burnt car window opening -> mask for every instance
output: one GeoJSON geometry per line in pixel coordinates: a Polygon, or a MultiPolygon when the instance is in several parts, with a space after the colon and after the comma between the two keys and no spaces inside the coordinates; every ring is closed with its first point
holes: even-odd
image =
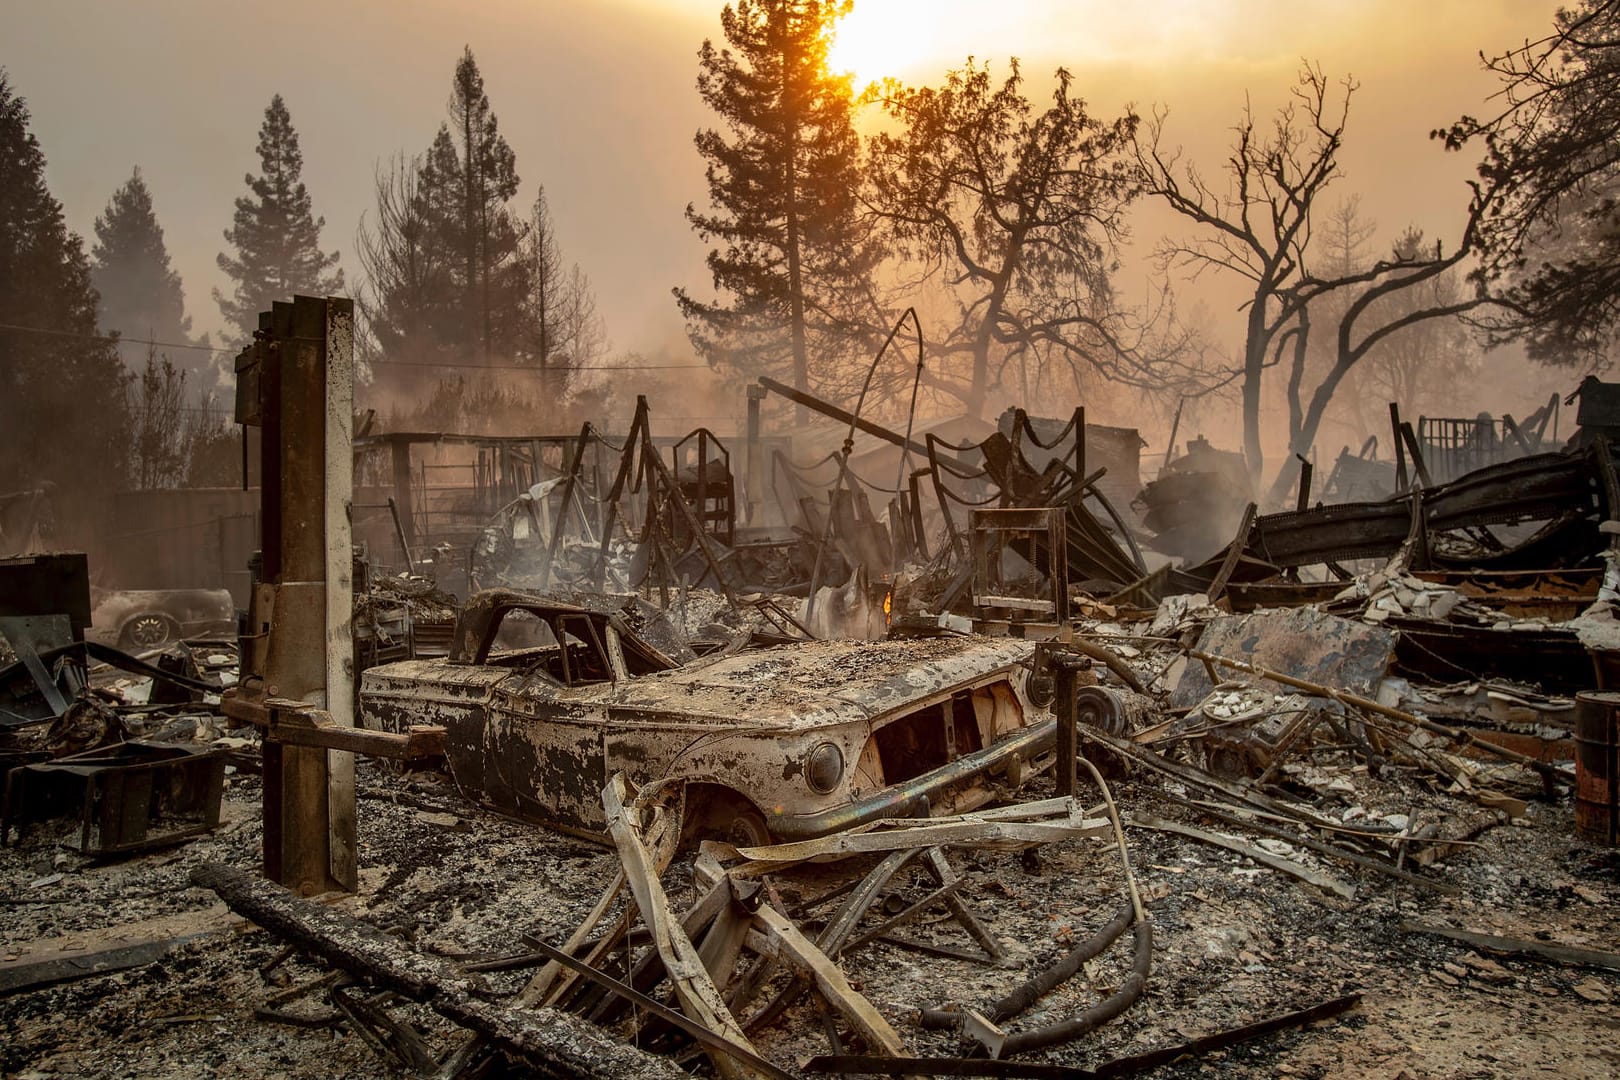
{"type": "Polygon", "coordinates": [[[568,686],[582,685],[613,680],[615,675],[604,633],[589,614],[557,613],[549,620],[536,612],[522,607],[514,607],[503,613],[488,654],[487,662],[507,666],[522,666],[532,673],[544,673],[557,683],[568,686]]]}
{"type": "Polygon", "coordinates": [[[561,667],[560,672],[552,672],[566,685],[578,685],[612,680],[614,675],[605,644],[593,620],[587,615],[564,614],[557,616],[553,634],[563,643],[556,655],[561,667]]]}
{"type": "Polygon", "coordinates": [[[515,654],[528,652],[539,648],[556,647],[556,640],[549,625],[534,612],[523,608],[511,608],[503,614],[497,631],[489,648],[488,661],[494,663],[508,662],[515,654]]]}

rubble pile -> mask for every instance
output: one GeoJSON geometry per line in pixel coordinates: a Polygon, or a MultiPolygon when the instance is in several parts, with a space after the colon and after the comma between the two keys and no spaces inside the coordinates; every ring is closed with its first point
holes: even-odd
{"type": "MultiPolygon", "coordinates": [[[[76,643],[0,670],[8,771],[1,841],[0,1025],[5,1073],[358,1075],[664,1077],[1163,1075],[1435,1076],[1612,1075],[1620,1010],[1620,800],[1614,794],[1619,639],[1612,503],[1620,496],[1605,444],[1502,461],[1405,490],[1382,501],[1311,507],[1304,477],[1295,512],[1262,515],[1197,478],[1215,471],[1241,485],[1240,463],[1204,453],[1144,498],[1183,555],[1207,549],[1208,516],[1173,496],[1182,487],[1224,503],[1216,556],[1154,568],[1086,462],[1084,412],[1061,424],[1015,411],[967,444],[927,437],[910,488],[873,486],[851,466],[855,417],[827,488],[786,458],[773,463],[782,528],[743,533],[729,451],[705,429],[659,443],[643,397],[622,443],[585,428],[563,450],[563,474],[538,480],[539,458],[474,535],[465,602],[415,573],[416,520],[388,502],[407,574],[357,567],[353,627],[328,628],[325,584],[288,570],[256,591],[242,653],[205,641],[136,657],[76,643]]],[[[914,441],[869,422],[860,430],[898,449],[901,479],[914,441]]]]}

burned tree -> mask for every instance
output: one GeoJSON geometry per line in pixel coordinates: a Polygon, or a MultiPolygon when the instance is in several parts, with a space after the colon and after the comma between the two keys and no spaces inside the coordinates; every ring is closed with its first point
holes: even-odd
{"type": "MultiPolygon", "coordinates": [[[[1385,403],[1399,402],[1404,413],[1431,412],[1448,400],[1460,380],[1476,372],[1481,354],[1469,327],[1460,315],[1448,318],[1434,318],[1405,326],[1378,343],[1349,375],[1351,406],[1356,409],[1364,430],[1374,430],[1385,423],[1385,403]]],[[[1367,313],[1373,323],[1393,322],[1405,315],[1429,308],[1449,308],[1465,299],[1469,289],[1461,267],[1456,266],[1384,298],[1367,313]]],[[[1421,229],[1411,226],[1399,235],[1389,250],[1393,261],[1416,264],[1432,256],[1435,248],[1421,229]]],[[[1332,319],[1316,318],[1318,325],[1336,325],[1347,304],[1340,302],[1332,319]]],[[[1326,354],[1338,343],[1318,338],[1326,354]]],[[[1346,271],[1365,269],[1366,264],[1357,264],[1346,271]]]]}
{"type": "Polygon", "coordinates": [[[525,351],[542,370],[557,370],[565,376],[568,368],[595,360],[606,348],[606,328],[596,309],[595,298],[588,279],[577,263],[565,265],[543,186],[536,196],[524,246],[528,282],[524,298],[527,341],[525,351]]]}
{"type": "MultiPolygon", "coordinates": [[[[1294,483],[1300,458],[1309,453],[1329,404],[1348,374],[1379,347],[1400,341],[1398,336],[1436,320],[1447,320],[1498,301],[1484,291],[1455,289],[1454,271],[1472,254],[1477,243],[1479,222],[1490,204],[1490,194],[1475,187],[1462,239],[1450,255],[1437,243],[1432,253],[1411,242],[1396,245],[1389,259],[1379,261],[1362,272],[1332,279],[1308,279],[1293,295],[1304,304],[1284,337],[1293,343],[1287,388],[1289,415],[1288,455],[1269,489],[1268,499],[1275,504],[1294,483]],[[1331,362],[1307,393],[1307,347],[1311,332],[1308,308],[1310,300],[1337,291],[1343,291],[1349,299],[1337,321],[1324,328],[1332,335],[1331,362]]],[[[1434,356],[1419,356],[1417,363],[1436,363],[1434,356]]]]}
{"type": "Polygon", "coordinates": [[[1138,119],[1130,113],[1111,121],[1098,120],[1071,91],[1071,75],[1059,69],[1051,106],[1039,112],[1024,95],[1017,61],[998,86],[986,66],[969,62],[938,88],[912,88],[889,83],[879,95],[884,111],[901,125],[899,132],[878,134],[871,144],[872,206],[898,251],[917,272],[918,284],[934,281],[946,288],[955,311],[950,325],[930,347],[945,363],[944,371],[924,374],[927,383],[960,399],[971,413],[981,413],[989,389],[1009,362],[1053,363],[1138,383],[1172,380],[1175,350],[1151,341],[1142,322],[1120,309],[1110,283],[1117,245],[1125,233],[1125,211],[1135,192],[1135,175],[1127,153],[1138,119]],[[965,374],[951,361],[965,360],[965,374]]]}
{"type": "Polygon", "coordinates": [[[850,8],[849,0],[739,0],[721,13],[726,49],[706,40],[700,51],[699,93],[724,123],[724,130],[704,129],[695,138],[705,162],[712,213],[702,213],[689,204],[685,215],[703,241],[718,243],[706,257],[718,298],[704,302],[678,287],[674,292],[695,347],[711,361],[750,375],[789,371],[795,388],[810,389],[813,355],[821,376],[853,351],[865,352],[862,327],[871,324],[870,274],[878,259],[857,218],[859,143],[851,122],[851,79],[827,71],[828,27],[850,8]]]}
{"type": "Polygon", "coordinates": [[[177,369],[167,356],[160,357],[155,346],[149,346],[144,368],[129,389],[128,396],[132,427],[129,461],[129,479],[132,487],[139,490],[178,486],[186,474],[183,438],[185,427],[185,373],[177,369]]]}
{"type": "Polygon", "coordinates": [[[429,224],[420,193],[421,160],[398,155],[376,173],[374,181],[376,213],[369,221],[362,219],[356,242],[358,257],[365,279],[358,301],[369,333],[365,340],[368,358],[374,362],[388,359],[421,359],[432,355],[439,345],[433,311],[449,302],[449,277],[447,267],[429,241],[429,224]]]}
{"type": "Polygon", "coordinates": [[[1340,174],[1338,159],[1356,82],[1347,79],[1337,103],[1321,70],[1306,66],[1267,135],[1246,107],[1226,166],[1227,184],[1218,191],[1196,168],[1162,146],[1164,114],[1158,116],[1136,152],[1148,189],[1201,231],[1186,241],[1163,241],[1158,252],[1162,263],[1198,274],[1211,270],[1237,275],[1248,282],[1243,353],[1235,374],[1241,381],[1245,455],[1252,482],[1258,487],[1264,466],[1260,429],[1260,406],[1266,370],[1286,363],[1289,416],[1288,456],[1270,490],[1274,500],[1292,484],[1298,456],[1309,452],[1329,403],[1350,371],[1383,341],[1418,323],[1451,317],[1495,301],[1483,289],[1411,303],[1419,290],[1450,273],[1477,249],[1480,224],[1499,196],[1494,185],[1471,184],[1467,221],[1453,250],[1399,250],[1363,269],[1335,272],[1329,258],[1326,274],[1318,269],[1311,246],[1320,195],[1340,174]],[[1314,331],[1332,335],[1326,371],[1312,370],[1310,345],[1314,331]],[[1317,314],[1331,311],[1329,323],[1317,328],[1317,314]]]}
{"type": "Polygon", "coordinates": [[[266,110],[257,148],[263,174],[244,177],[252,196],[237,198],[232,227],[223,235],[236,251],[234,256],[222,252],[217,259],[218,267],[236,283],[230,298],[215,288],[213,295],[228,323],[245,339],[257,329],[257,314],[276,299],[299,294],[322,296],[339,292],[344,287],[338,252],[321,252],[318,238],[325,219],[313,217],[311,197],[301,180],[302,158],[296,133],[282,97],[277,93],[266,110]]]}
{"type": "Polygon", "coordinates": [[[126,376],[111,341],[97,336],[97,297],[80,238],[67,229],[60,204],[49,192],[44,178],[45,158],[31,129],[27,106],[0,69],[0,325],[0,426],[12,450],[0,456],[0,494],[51,482],[70,490],[100,492],[114,488],[121,479],[127,420],[123,398],[126,376]]]}
{"type": "Polygon", "coordinates": [[[1299,317],[1305,303],[1297,293],[1306,278],[1306,255],[1316,198],[1339,174],[1338,155],[1355,83],[1347,82],[1337,110],[1330,101],[1328,83],[1319,71],[1306,68],[1293,91],[1294,100],[1281,109],[1268,136],[1247,106],[1236,128],[1236,140],[1225,166],[1229,182],[1218,191],[1195,166],[1182,163],[1180,151],[1163,147],[1164,113],[1157,114],[1136,149],[1147,189],[1208,234],[1183,243],[1163,242],[1158,252],[1165,267],[1180,266],[1196,276],[1211,269],[1234,274],[1249,281],[1241,376],[1245,453],[1253,481],[1258,482],[1263,463],[1259,421],[1262,380],[1274,344],[1299,317]]]}

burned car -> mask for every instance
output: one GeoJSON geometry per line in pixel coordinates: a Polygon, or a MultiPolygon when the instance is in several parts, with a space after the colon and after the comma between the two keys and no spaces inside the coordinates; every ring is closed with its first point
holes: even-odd
{"type": "Polygon", "coordinates": [[[382,665],[365,671],[360,688],[361,722],[391,731],[426,722],[446,727],[448,771],[464,793],[501,811],[573,831],[598,833],[604,826],[599,793],[612,773],[622,772],[639,785],[675,778],[686,785],[688,825],[695,835],[718,836],[747,844],[813,837],[882,817],[966,811],[1049,764],[1056,721],[1027,698],[1023,668],[1032,646],[1013,640],[942,638],[889,641],[822,641],[732,651],[679,663],[632,628],[618,601],[582,605],[503,589],[475,595],[462,614],[449,658],[382,665]]]}
{"type": "Polygon", "coordinates": [[[237,631],[236,607],[231,594],[225,589],[180,588],[148,590],[111,590],[93,589],[92,629],[86,635],[89,640],[115,646],[127,652],[145,651],[160,648],[175,641],[200,637],[235,638],[237,631]]]}

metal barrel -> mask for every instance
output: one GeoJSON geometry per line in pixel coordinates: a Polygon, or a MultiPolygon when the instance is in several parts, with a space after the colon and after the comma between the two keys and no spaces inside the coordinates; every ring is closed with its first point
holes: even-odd
{"type": "Polygon", "coordinates": [[[1575,828],[1578,836],[1592,843],[1609,846],[1620,846],[1620,760],[1620,691],[1597,691],[1577,694],[1575,828]]]}

